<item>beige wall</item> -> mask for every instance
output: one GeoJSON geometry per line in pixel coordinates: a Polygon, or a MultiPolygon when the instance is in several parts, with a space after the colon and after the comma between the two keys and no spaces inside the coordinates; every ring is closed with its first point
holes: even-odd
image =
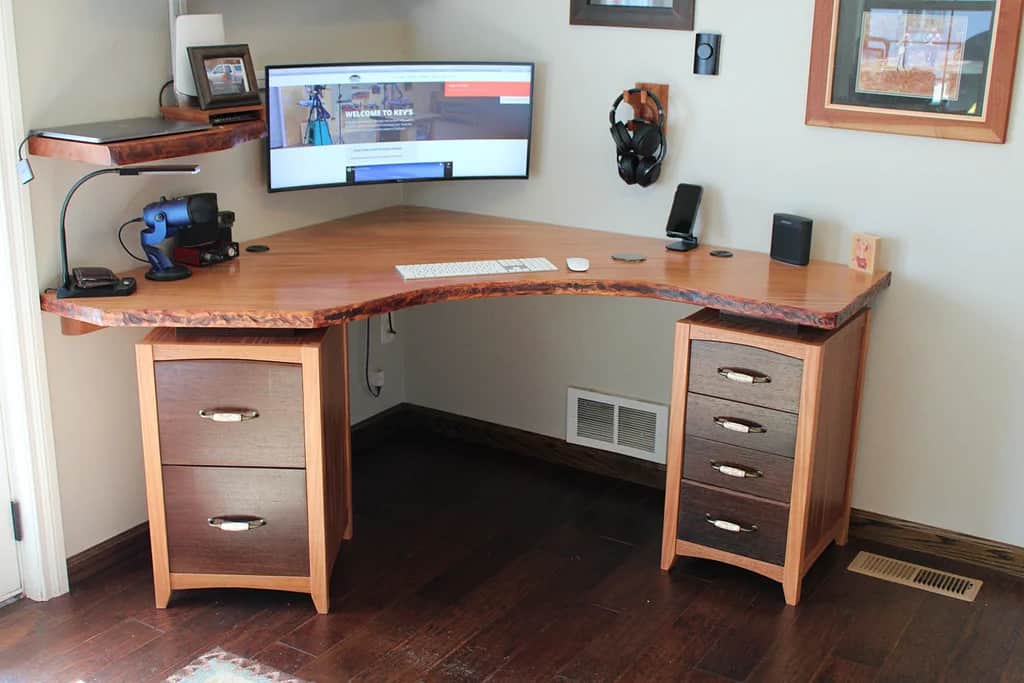
{"type": "MultiPolygon", "coordinates": [[[[1023,194],[1019,188],[1024,166],[1020,125],[1024,108],[1018,87],[1008,145],[997,146],[805,127],[803,123],[812,3],[807,0],[719,0],[698,2],[697,27],[724,33],[721,77],[692,76],[693,33],[569,27],[567,1],[519,0],[512,20],[499,0],[422,0],[411,9],[417,58],[536,60],[539,72],[533,178],[526,182],[480,182],[407,188],[407,202],[655,236],[662,235],[675,183],[692,181],[706,186],[702,236],[711,243],[768,251],[771,212],[783,210],[815,217],[814,256],[845,262],[852,231],[876,232],[885,238],[882,265],[896,271],[894,286],[878,304],[867,379],[855,504],[861,508],[1024,546],[1024,525],[1018,489],[1024,470],[1019,431],[1024,404],[1024,319],[1020,314],[1023,194]],[[648,190],[625,187],[616,176],[606,110],[615,93],[637,80],[671,84],[670,154],[661,183],[648,190]]],[[[453,304],[416,310],[408,316],[407,395],[417,403],[563,437],[565,389],[568,383],[665,403],[669,397],[671,321],[688,313],[686,306],[613,300],[524,299],[453,304]]]]}
{"type": "MultiPolygon", "coordinates": [[[[25,123],[32,127],[156,114],[157,90],[169,76],[170,62],[167,2],[126,0],[15,0],[15,14],[25,123]]],[[[56,317],[46,315],[44,322],[67,553],[78,553],[146,519],[132,345],[144,334],[137,330],[111,330],[80,338],[62,338],[56,317]]],[[[252,238],[343,215],[395,204],[402,196],[396,188],[365,188],[357,191],[325,190],[267,196],[261,143],[251,143],[235,150],[185,160],[203,165],[200,176],[179,178],[99,178],[80,190],[68,216],[72,264],[127,268],[133,264],[117,245],[114,229],[160,195],[204,191],[217,191],[222,208],[237,211],[236,238],[252,238]]],[[[405,50],[403,14],[395,2],[320,0],[268,4],[267,9],[245,0],[193,0],[191,10],[224,12],[227,39],[250,43],[258,70],[268,63],[368,58],[393,59],[405,50]]],[[[68,187],[92,166],[33,158],[37,178],[31,186],[41,287],[53,286],[57,281],[56,222],[60,203],[68,187]]],[[[403,398],[401,343],[373,351],[390,379],[381,400],[370,399],[362,383],[365,322],[352,327],[353,419],[357,421],[403,398]]]]}

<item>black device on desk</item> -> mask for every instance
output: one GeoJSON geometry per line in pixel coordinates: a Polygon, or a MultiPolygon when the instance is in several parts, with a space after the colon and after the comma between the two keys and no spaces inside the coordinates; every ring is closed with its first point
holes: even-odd
{"type": "Polygon", "coordinates": [[[702,198],[703,190],[702,186],[686,184],[680,184],[677,188],[666,231],[667,235],[678,240],[666,245],[666,249],[674,251],[685,252],[695,249],[699,244],[698,239],[693,233],[702,198]]]}
{"type": "MultiPolygon", "coordinates": [[[[232,230],[235,220],[235,213],[231,211],[218,211],[216,220],[193,224],[191,229],[177,234],[173,256],[174,262],[197,267],[205,267],[236,258],[239,254],[239,244],[232,239],[232,230]]],[[[217,195],[213,195],[215,204],[217,195]]]]}

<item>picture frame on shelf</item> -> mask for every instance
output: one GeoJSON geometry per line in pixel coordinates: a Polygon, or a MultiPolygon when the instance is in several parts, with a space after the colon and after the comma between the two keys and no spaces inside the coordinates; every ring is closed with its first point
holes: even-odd
{"type": "Polygon", "coordinates": [[[577,25],[664,29],[689,31],[694,29],[695,0],[570,0],[570,24],[577,25]]]}
{"type": "Polygon", "coordinates": [[[258,88],[257,79],[248,45],[242,44],[235,45],[195,46],[187,48],[189,59],[196,85],[201,110],[259,104],[261,100],[258,88]]]}
{"type": "Polygon", "coordinates": [[[1004,144],[1008,125],[1024,0],[815,0],[810,68],[805,120],[808,125],[1004,144]]]}

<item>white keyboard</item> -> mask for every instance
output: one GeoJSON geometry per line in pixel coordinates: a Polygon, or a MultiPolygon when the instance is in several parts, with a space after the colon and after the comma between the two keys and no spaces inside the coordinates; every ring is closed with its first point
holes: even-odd
{"type": "Polygon", "coordinates": [[[438,278],[485,275],[498,275],[514,273],[523,273],[557,271],[557,267],[545,258],[525,258],[521,259],[509,259],[463,262],[405,265],[399,265],[395,267],[405,280],[417,279],[438,278]]]}

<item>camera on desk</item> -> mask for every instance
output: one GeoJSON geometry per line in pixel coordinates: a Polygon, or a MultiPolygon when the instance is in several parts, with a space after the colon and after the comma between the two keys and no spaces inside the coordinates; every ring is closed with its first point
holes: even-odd
{"type": "Polygon", "coordinates": [[[232,230],[235,220],[235,213],[231,211],[218,211],[217,220],[206,223],[194,223],[190,229],[177,234],[173,257],[175,262],[196,267],[210,266],[237,258],[239,254],[239,244],[232,239],[232,230]]]}

